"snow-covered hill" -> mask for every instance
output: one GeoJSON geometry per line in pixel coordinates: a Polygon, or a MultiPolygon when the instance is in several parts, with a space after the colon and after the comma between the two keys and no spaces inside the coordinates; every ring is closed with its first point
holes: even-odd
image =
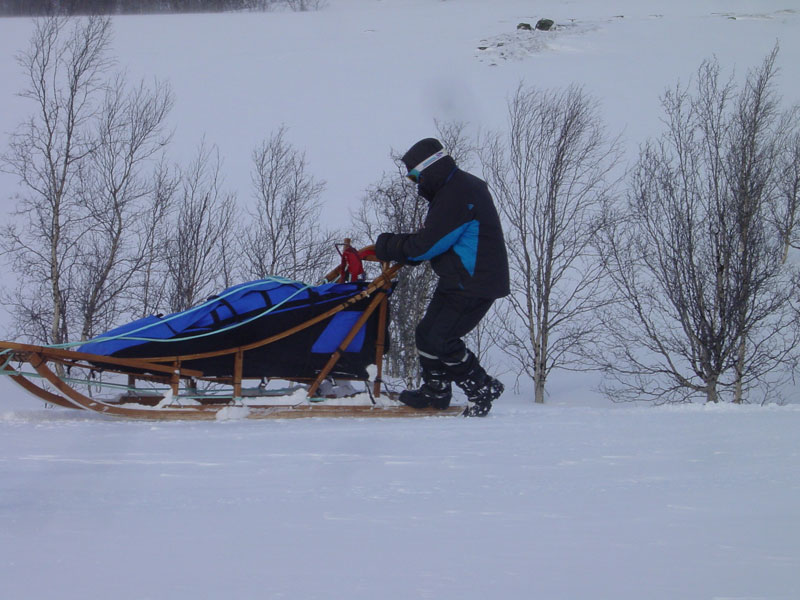
{"type": "MultiPolygon", "coordinates": [[[[487,419],[370,420],[145,424],[112,420],[44,407],[0,380],[0,598],[246,598],[449,599],[520,598],[609,600],[758,598],[785,600],[800,598],[800,474],[800,411],[795,407],[638,407],[609,405],[593,397],[589,385],[571,376],[553,380],[548,405],[534,406],[510,390],[487,419]]],[[[326,218],[344,225],[366,187],[392,168],[388,154],[434,132],[434,119],[463,121],[490,130],[504,125],[507,99],[520,81],[557,88],[577,81],[599,100],[610,132],[622,132],[629,155],[661,127],[658,95],[712,55],[742,75],[779,42],[780,90],[788,102],[800,101],[800,9],[789,0],[584,0],[531,2],[527,0],[331,0],[321,12],[115,17],[114,52],[131,75],[167,79],[175,90],[173,157],[186,160],[202,137],[220,147],[228,187],[249,198],[251,149],[284,123],[291,143],[306,152],[312,173],[327,182],[326,218]],[[519,22],[535,23],[541,17],[557,21],[555,32],[517,31],[519,22]]],[[[24,83],[12,55],[26,46],[31,23],[23,18],[0,20],[0,132],[11,132],[29,110],[15,94],[24,83]]],[[[8,212],[13,206],[14,178],[0,172],[0,200],[8,212]]]]}

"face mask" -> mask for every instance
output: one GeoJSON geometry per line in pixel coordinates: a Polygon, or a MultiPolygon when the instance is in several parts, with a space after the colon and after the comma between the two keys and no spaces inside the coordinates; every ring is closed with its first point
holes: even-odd
{"type": "Polygon", "coordinates": [[[418,186],[418,194],[429,202],[431,202],[435,196],[435,192],[424,187],[424,183],[420,183],[418,186]]]}

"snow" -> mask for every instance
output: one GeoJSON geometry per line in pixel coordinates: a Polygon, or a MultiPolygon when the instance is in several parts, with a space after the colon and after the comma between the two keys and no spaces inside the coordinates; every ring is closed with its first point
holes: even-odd
{"type": "Polygon", "coordinates": [[[592,598],[607,599],[746,598],[795,599],[800,588],[800,557],[798,408],[712,407],[647,408],[552,405],[537,408],[516,399],[503,400],[487,419],[230,421],[200,424],[119,422],[75,412],[27,409],[3,414],[0,472],[0,595],[4,598],[467,598],[592,598]]]}
{"type": "MultiPolygon", "coordinates": [[[[246,406],[232,407],[216,422],[154,423],[121,421],[70,410],[47,409],[6,380],[0,380],[0,598],[162,599],[233,598],[460,599],[515,598],[623,600],[744,599],[794,600],[800,596],[800,436],[800,406],[638,406],[609,404],[592,393],[591,377],[570,375],[554,378],[546,405],[534,406],[506,374],[507,391],[487,419],[444,418],[250,421],[246,406]]],[[[600,100],[609,131],[621,132],[629,155],[661,127],[658,96],[666,87],[689,78],[702,60],[713,55],[741,75],[779,42],[780,89],[789,104],[800,100],[796,61],[800,53],[800,10],[787,0],[564,1],[482,0],[331,0],[323,12],[115,17],[115,54],[131,76],[169,80],[175,94],[173,159],[187,161],[202,137],[220,147],[228,187],[248,202],[251,149],[284,123],[292,143],[305,152],[315,177],[326,180],[326,220],[344,225],[368,185],[393,168],[388,154],[434,133],[433,119],[468,121],[476,130],[503,126],[506,100],[520,82],[556,87],[578,82],[600,100]],[[517,32],[516,25],[548,17],[560,26],[555,32],[517,32]]],[[[26,102],[13,95],[24,83],[12,55],[25,47],[32,27],[27,19],[0,19],[0,132],[9,133],[27,114],[26,102]]],[[[0,172],[0,199],[10,212],[18,183],[0,172]]]]}

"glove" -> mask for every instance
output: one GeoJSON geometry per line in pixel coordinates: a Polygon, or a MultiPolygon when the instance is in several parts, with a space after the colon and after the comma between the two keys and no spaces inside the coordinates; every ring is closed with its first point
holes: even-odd
{"type": "Polygon", "coordinates": [[[421,264],[417,261],[411,261],[404,253],[402,247],[409,234],[395,234],[386,232],[379,235],[375,243],[375,254],[378,259],[385,262],[393,261],[408,265],[414,265],[421,264]]]}
{"type": "Polygon", "coordinates": [[[392,233],[381,233],[375,241],[375,255],[378,259],[384,262],[388,262],[393,259],[389,255],[386,247],[390,240],[394,234],[392,233]]]}
{"type": "Polygon", "coordinates": [[[358,252],[359,257],[363,260],[368,260],[372,257],[376,257],[376,254],[374,246],[369,246],[364,248],[358,252]]]}
{"type": "Polygon", "coordinates": [[[395,245],[393,239],[395,235],[389,232],[385,232],[380,234],[376,240],[374,247],[376,256],[380,261],[389,262],[397,259],[390,252],[390,243],[393,247],[395,245]]]}

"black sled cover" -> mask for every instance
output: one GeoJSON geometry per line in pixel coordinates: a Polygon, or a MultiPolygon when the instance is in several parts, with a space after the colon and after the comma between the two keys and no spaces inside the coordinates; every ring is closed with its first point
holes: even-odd
{"type": "MultiPolygon", "coordinates": [[[[269,278],[233,286],[192,309],[164,316],[150,316],[111,330],[85,343],[77,350],[98,355],[134,358],[174,357],[225,350],[257,342],[293,328],[345,302],[361,293],[368,284],[364,282],[332,283],[313,287],[280,278],[269,278]]],[[[371,300],[371,296],[358,300],[340,312],[281,340],[244,352],[243,376],[294,379],[314,378],[353,327],[371,300]]],[[[375,362],[379,312],[375,310],[340,358],[330,375],[346,378],[367,379],[367,366],[375,362]]],[[[183,367],[201,370],[208,376],[233,376],[234,356],[228,355],[181,361],[183,367]]],[[[388,349],[388,318],[385,344],[388,349]]]]}

